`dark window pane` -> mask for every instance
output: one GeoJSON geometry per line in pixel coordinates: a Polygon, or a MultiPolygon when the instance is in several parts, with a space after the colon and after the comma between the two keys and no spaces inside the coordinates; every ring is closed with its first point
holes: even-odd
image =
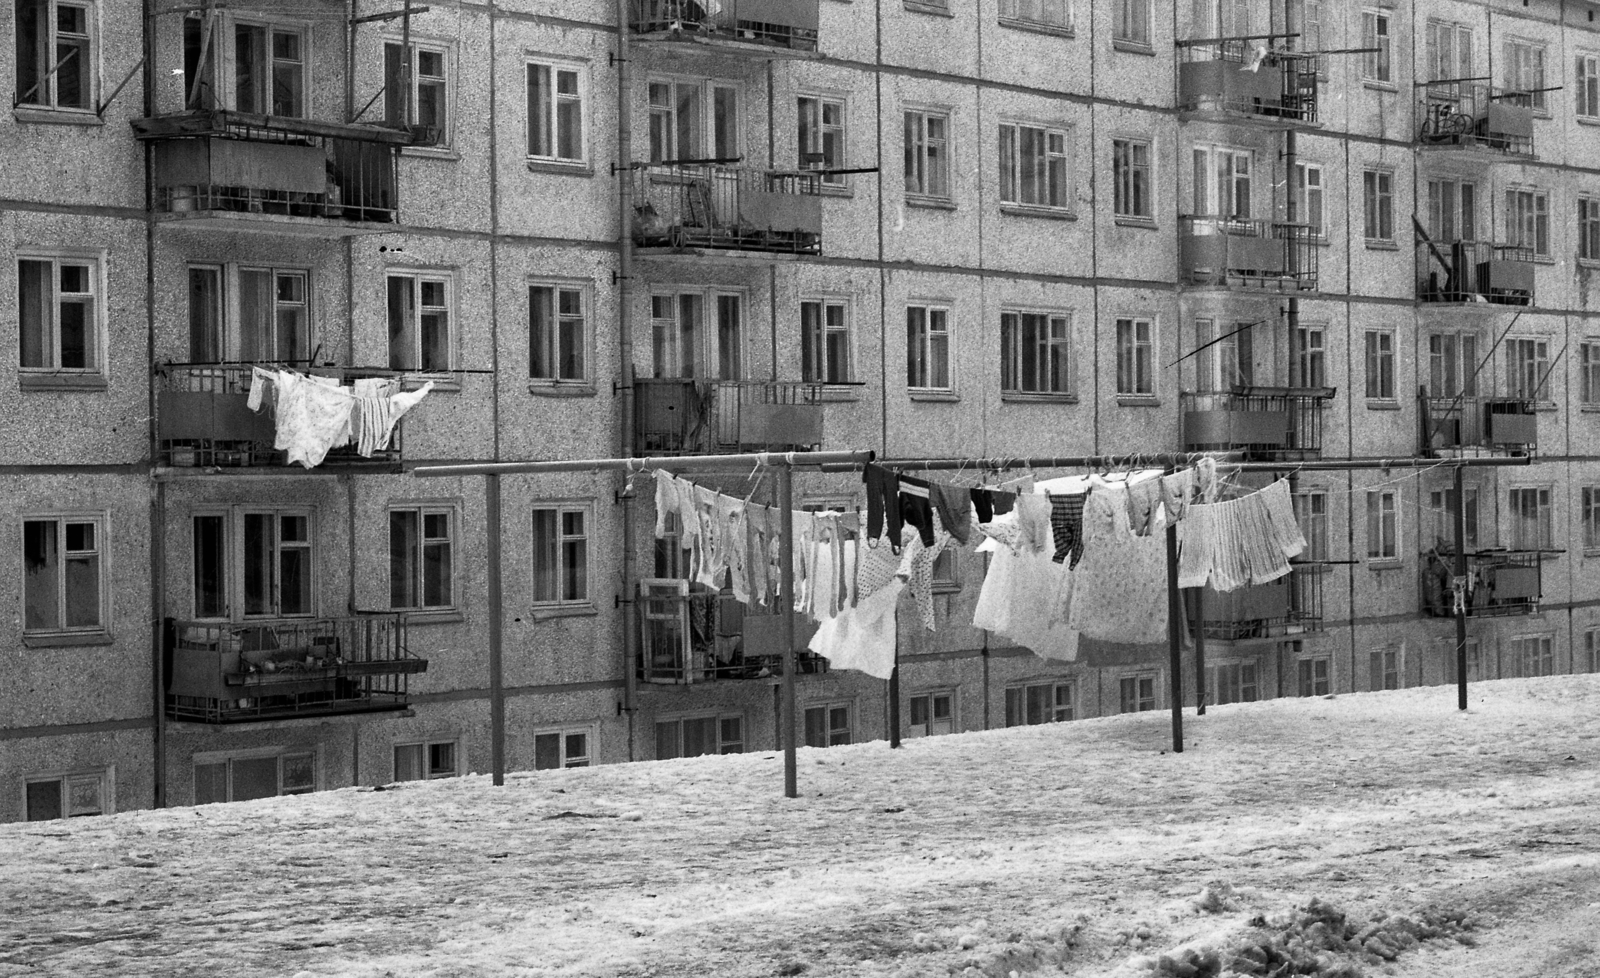
{"type": "Polygon", "coordinates": [[[25,630],[47,630],[61,627],[61,596],[59,592],[59,544],[56,521],[51,520],[24,521],[25,630]]]}
{"type": "Polygon", "coordinates": [[[236,759],[231,762],[231,800],[239,801],[276,796],[280,792],[278,779],[279,761],[277,756],[261,758],[236,759]]]}
{"type": "Polygon", "coordinates": [[[59,780],[29,782],[26,787],[26,821],[36,821],[56,819],[63,817],[61,784],[59,780]]]}

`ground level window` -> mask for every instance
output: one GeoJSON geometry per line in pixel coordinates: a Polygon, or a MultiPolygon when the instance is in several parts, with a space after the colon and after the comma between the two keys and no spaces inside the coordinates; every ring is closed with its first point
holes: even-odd
{"type": "Polygon", "coordinates": [[[1006,726],[1031,725],[1075,719],[1075,691],[1073,683],[1044,683],[1006,689],[1006,726]]]}
{"type": "Polygon", "coordinates": [[[743,753],[744,747],[741,716],[711,716],[668,720],[656,722],[657,760],[713,754],[743,753]]]}
{"type": "Polygon", "coordinates": [[[196,763],[194,767],[195,788],[194,799],[196,805],[222,802],[241,801],[281,795],[310,793],[316,787],[315,754],[308,751],[234,757],[196,763]]]}
{"type": "Polygon", "coordinates": [[[1330,694],[1330,658],[1325,656],[1302,658],[1298,662],[1298,696],[1320,696],[1330,694]]]}
{"type": "Polygon", "coordinates": [[[804,744],[810,747],[826,747],[853,743],[848,704],[827,704],[805,708],[804,714],[804,744]]]}
{"type": "Polygon", "coordinates": [[[568,730],[535,734],[535,770],[588,767],[591,762],[591,736],[587,730],[568,730]]]}
{"type": "Polygon", "coordinates": [[[1156,709],[1156,697],[1155,693],[1156,677],[1152,675],[1122,677],[1119,681],[1119,712],[1126,713],[1149,711],[1156,709]]]}
{"type": "Polygon", "coordinates": [[[1400,653],[1398,649],[1392,648],[1372,649],[1369,656],[1370,676],[1370,690],[1394,690],[1402,687],[1400,653]]]}
{"type": "Polygon", "coordinates": [[[394,781],[422,780],[457,776],[460,772],[458,765],[459,751],[457,741],[438,741],[399,745],[394,747],[394,781]]]}
{"type": "Polygon", "coordinates": [[[1260,697],[1257,679],[1257,665],[1253,662],[1217,663],[1207,668],[1210,696],[1210,702],[1220,705],[1233,703],[1254,702],[1260,697]]]}
{"type": "Polygon", "coordinates": [[[101,772],[85,772],[47,777],[27,778],[25,785],[26,810],[24,818],[28,821],[37,821],[105,814],[110,812],[105,773],[101,772]]]}
{"type": "Polygon", "coordinates": [[[909,725],[906,736],[910,738],[951,733],[955,732],[954,713],[954,692],[937,692],[912,696],[909,700],[909,725]]]}

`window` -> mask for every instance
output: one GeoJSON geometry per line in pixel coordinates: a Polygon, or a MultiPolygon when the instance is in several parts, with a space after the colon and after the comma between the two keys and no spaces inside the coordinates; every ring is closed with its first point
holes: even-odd
{"type": "Polygon", "coordinates": [[[1552,637],[1547,635],[1513,637],[1510,641],[1510,649],[1511,657],[1519,676],[1524,678],[1554,675],[1554,658],[1552,637]]]}
{"type": "Polygon", "coordinates": [[[1549,235],[1548,194],[1542,191],[1523,189],[1507,189],[1505,199],[1505,223],[1508,245],[1532,250],[1538,257],[1550,257],[1549,235]]]}
{"type": "Polygon", "coordinates": [[[301,269],[259,268],[226,265],[192,265],[188,267],[189,343],[192,363],[248,362],[308,364],[312,353],[308,270],[301,269]]]}
{"type": "Polygon", "coordinates": [[[1589,673],[1600,672],[1600,629],[1591,628],[1584,631],[1584,670],[1589,673]]]}
{"type": "Polygon", "coordinates": [[[1297,663],[1297,694],[1302,697],[1330,695],[1331,689],[1331,659],[1326,656],[1300,658],[1297,663]]]}
{"type": "Polygon", "coordinates": [[[909,195],[944,198],[950,198],[948,133],[949,117],[945,113],[929,111],[905,111],[904,122],[905,191],[909,195]]]}
{"type": "Polygon", "coordinates": [[[667,759],[715,754],[743,753],[742,716],[709,716],[656,722],[657,759],[667,759]]]}
{"type": "Polygon", "coordinates": [[[908,701],[909,725],[905,735],[909,738],[955,733],[954,693],[946,691],[911,696],[908,701]]]}
{"type": "Polygon", "coordinates": [[[1324,491],[1307,491],[1295,493],[1291,498],[1295,517],[1307,545],[1299,559],[1310,562],[1329,560],[1328,499],[1324,491]]]}
{"type": "Polygon", "coordinates": [[[308,28],[290,23],[246,22],[230,13],[206,18],[193,11],[184,20],[184,68],[182,76],[191,108],[225,108],[243,112],[294,118],[306,118],[308,28]],[[213,25],[213,35],[208,39],[204,33],[208,22],[213,25]]]}
{"type": "Polygon", "coordinates": [[[307,510],[233,510],[226,513],[196,513],[192,525],[195,618],[237,620],[241,618],[310,616],[314,614],[315,570],[312,515],[307,510]]]}
{"type": "MultiPolygon", "coordinates": [[[[1323,0],[1299,0],[1299,15],[1297,19],[1300,36],[1295,46],[1298,50],[1308,52],[1320,52],[1325,50],[1323,35],[1323,0]]],[[[1326,78],[1328,74],[1327,56],[1322,55],[1315,58],[1316,71],[1319,77],[1326,78]]]]}
{"type": "Polygon", "coordinates": [[[1207,667],[1208,679],[1209,701],[1217,705],[1256,702],[1260,696],[1257,678],[1257,666],[1255,662],[1222,662],[1207,667]]]}
{"type": "Polygon", "coordinates": [[[1579,196],[1577,203],[1578,211],[1578,257],[1582,259],[1600,260],[1600,199],[1579,196]]]}
{"type": "Polygon", "coordinates": [[[1545,74],[1545,49],[1543,45],[1524,39],[1508,38],[1504,41],[1502,65],[1504,69],[1505,87],[1513,92],[1524,93],[1530,97],[1532,108],[1539,113],[1548,112],[1547,92],[1541,90],[1546,87],[1545,74]]]}
{"type": "Polygon", "coordinates": [[[1292,365],[1292,386],[1318,388],[1326,386],[1326,356],[1325,327],[1321,325],[1302,325],[1297,328],[1297,344],[1292,365]]]}
{"type": "Polygon", "coordinates": [[[1123,677],[1119,680],[1119,713],[1125,713],[1151,711],[1156,709],[1155,675],[1142,675],[1123,677]]]}
{"type": "Polygon", "coordinates": [[[1000,198],[1002,202],[1026,206],[1064,208],[1069,207],[1067,134],[1064,130],[1040,128],[1017,124],[1003,124],[999,127],[1000,175],[1000,198]]]}
{"type": "Polygon", "coordinates": [[[1432,179],[1427,182],[1428,206],[1428,233],[1434,242],[1443,245],[1458,241],[1477,241],[1475,213],[1476,187],[1472,182],[1432,179]]]}
{"type": "Polygon", "coordinates": [[[1361,47],[1371,49],[1362,54],[1362,75],[1365,80],[1389,84],[1393,80],[1392,59],[1392,41],[1390,29],[1390,15],[1387,11],[1367,10],[1362,12],[1362,40],[1361,47]]]}
{"type": "Polygon", "coordinates": [[[453,529],[455,518],[450,507],[416,506],[389,509],[390,607],[396,610],[427,610],[453,607],[453,529]]]}
{"type": "Polygon", "coordinates": [[[1057,314],[1008,311],[1001,314],[1001,356],[1002,392],[1018,394],[1070,394],[1070,316],[1057,314]]]}
{"type": "Polygon", "coordinates": [[[732,86],[699,79],[651,79],[647,84],[650,110],[650,158],[652,162],[673,162],[681,160],[714,159],[732,162],[740,155],[738,89],[732,86]]]}
{"type": "Polygon", "coordinates": [[[1117,394],[1127,396],[1154,396],[1154,324],[1152,320],[1137,318],[1119,318],[1116,323],[1117,359],[1117,394]]]}
{"type": "Polygon", "coordinates": [[[1370,241],[1393,241],[1394,235],[1393,174],[1386,171],[1365,170],[1363,174],[1364,200],[1364,218],[1365,238],[1370,241]]]}
{"type": "Polygon", "coordinates": [[[1548,341],[1543,339],[1523,338],[1506,340],[1507,396],[1527,400],[1543,400],[1544,386],[1551,368],[1548,341]]]}
{"type": "Polygon", "coordinates": [[[1006,726],[1034,725],[1055,722],[1063,722],[1075,719],[1075,686],[1071,683],[1042,683],[1006,689],[1006,726]]]}
{"type": "Polygon", "coordinates": [[[18,319],[20,338],[20,365],[23,371],[58,373],[69,372],[90,373],[100,370],[98,296],[101,290],[99,261],[91,258],[53,257],[18,257],[18,319]]]}
{"type": "Polygon", "coordinates": [[[958,557],[959,549],[955,547],[944,547],[934,558],[931,570],[931,581],[933,593],[950,593],[960,590],[960,582],[958,576],[958,557]]]}
{"type": "Polygon", "coordinates": [[[1395,376],[1394,333],[1389,331],[1370,331],[1365,332],[1365,396],[1370,399],[1392,400],[1396,397],[1395,376]]]}
{"type": "Polygon", "coordinates": [[[829,704],[804,708],[803,725],[804,745],[810,747],[825,747],[850,744],[852,740],[849,707],[845,704],[829,704]]]}
{"type": "Polygon", "coordinates": [[[843,384],[852,381],[852,349],[848,302],[842,299],[807,299],[800,302],[801,326],[802,380],[809,382],[843,384]]]}
{"type": "Polygon", "coordinates": [[[1195,324],[1198,389],[1205,392],[1227,392],[1238,386],[1248,386],[1254,383],[1254,365],[1252,330],[1248,323],[1226,323],[1222,325],[1219,339],[1217,323],[1209,319],[1198,319],[1195,324]]]}
{"type": "Polygon", "coordinates": [[[95,110],[94,78],[95,72],[93,39],[94,19],[91,4],[63,2],[59,0],[17,0],[15,21],[17,68],[15,104],[49,108],[95,110]]]}
{"type": "Polygon", "coordinates": [[[450,740],[396,745],[394,749],[394,782],[454,777],[461,773],[458,764],[459,746],[457,741],[450,740]]]}
{"type": "Polygon", "coordinates": [[[1579,381],[1580,401],[1586,405],[1600,405],[1600,341],[1589,341],[1580,344],[1579,381]]]}
{"type": "MultiPolygon", "coordinates": [[[[527,154],[530,159],[569,164],[582,163],[586,158],[586,143],[584,105],[586,93],[586,73],[579,66],[529,61],[526,66],[527,102],[527,154]]],[[[656,83],[651,83],[651,133],[653,150],[656,136],[656,83]]],[[[671,159],[675,156],[653,156],[652,160],[671,159]]],[[[668,101],[673,85],[667,84],[668,101]]],[[[688,86],[697,96],[699,89],[694,86],[688,86]]]]}
{"type": "Polygon", "coordinates": [[[23,547],[24,633],[103,632],[106,620],[104,520],[99,517],[26,518],[23,522],[23,547]]]}
{"type": "MultiPolygon", "coordinates": [[[[1465,645],[1468,682],[1478,682],[1482,677],[1482,658],[1478,638],[1468,637],[1465,645]]],[[[1445,648],[1444,658],[1446,682],[1452,684],[1459,683],[1459,674],[1457,668],[1457,649],[1454,643],[1450,641],[1445,648]]]]}
{"type": "Polygon", "coordinates": [[[390,369],[428,372],[449,370],[451,366],[451,279],[439,274],[390,272],[387,278],[387,308],[390,369]]]}
{"type": "Polygon", "coordinates": [[[1473,33],[1470,27],[1430,19],[1426,27],[1423,72],[1424,80],[1435,81],[1472,79],[1475,74],[1473,67],[1473,33]]]}
{"type": "Polygon", "coordinates": [[[1151,147],[1149,141],[1130,139],[1113,139],[1113,168],[1114,214],[1119,217],[1140,218],[1153,218],[1151,161],[1151,147]]]}
{"type": "Polygon", "coordinates": [[[1295,192],[1296,218],[1299,223],[1309,225],[1312,234],[1321,236],[1325,234],[1323,169],[1319,164],[1297,163],[1295,170],[1295,192]]]}
{"type": "Polygon", "coordinates": [[[562,506],[536,507],[532,514],[533,576],[533,601],[535,605],[589,605],[588,541],[589,507],[585,505],[562,506]]]}
{"type": "Polygon", "coordinates": [[[651,294],[652,359],[655,377],[703,377],[725,380],[737,380],[742,378],[742,296],[732,293],[685,291],[651,294]],[[709,326],[705,321],[708,306],[716,319],[709,326]]]}
{"type": "Polygon", "coordinates": [[[203,761],[198,756],[194,768],[194,801],[196,805],[249,800],[284,795],[308,793],[316,789],[316,757],[314,752],[274,752],[254,753],[203,761]]]}
{"type": "Polygon", "coordinates": [[[1475,397],[1477,393],[1476,374],[1479,365],[1477,355],[1477,336],[1469,333],[1435,333],[1428,336],[1429,365],[1428,395],[1435,398],[1475,397]]]}
{"type": "MultiPolygon", "coordinates": [[[[844,100],[815,96],[798,96],[797,104],[799,168],[804,169],[837,170],[846,167],[846,106],[844,100]]],[[[842,189],[847,186],[846,174],[825,171],[820,178],[822,186],[842,189]]]]}
{"type": "Polygon", "coordinates": [[[1553,545],[1551,501],[1551,490],[1547,487],[1520,487],[1509,489],[1507,513],[1509,533],[1507,544],[1511,550],[1549,550],[1553,545]]]}
{"type": "Polygon", "coordinates": [[[1250,151],[1212,146],[1196,146],[1193,150],[1193,213],[1198,216],[1245,220],[1252,216],[1252,179],[1253,161],[1250,151]]]}
{"type": "Polygon", "coordinates": [[[1367,556],[1369,560],[1398,560],[1398,513],[1396,492],[1391,489],[1368,491],[1366,504],[1367,556]]]}
{"type": "Polygon", "coordinates": [[[1393,690],[1402,688],[1400,650],[1393,648],[1372,649],[1369,654],[1369,688],[1374,691],[1383,690],[1393,690]]]}
{"type": "Polygon", "coordinates": [[[1600,550],[1600,486],[1589,486],[1581,488],[1581,509],[1583,544],[1585,550],[1600,550]]]}
{"type": "Polygon", "coordinates": [[[1069,32],[1073,27],[1071,0],[1000,0],[999,17],[1002,21],[1014,21],[1057,28],[1069,32]]]}
{"type": "Polygon", "coordinates": [[[1253,0],[1194,0],[1192,34],[1198,38],[1243,37],[1256,33],[1252,16],[1253,0]]]}
{"type": "Polygon", "coordinates": [[[949,309],[940,307],[916,305],[907,307],[907,386],[914,389],[931,390],[951,390],[949,309]]]}
{"type": "Polygon", "coordinates": [[[1576,56],[1576,67],[1575,104],[1577,117],[1600,120],[1600,56],[1581,53],[1576,56]]]}
{"type": "Polygon", "coordinates": [[[402,43],[385,42],[385,72],[384,76],[385,118],[389,124],[410,126],[421,135],[420,142],[430,145],[448,144],[449,53],[444,46],[412,42],[407,58],[402,43]]]}
{"type": "Polygon", "coordinates": [[[529,370],[530,379],[553,382],[587,382],[587,288],[578,285],[532,284],[529,288],[529,370]]]}
{"type": "Polygon", "coordinates": [[[1113,11],[1113,40],[1146,46],[1151,44],[1150,24],[1152,19],[1151,8],[1151,0],[1114,0],[1113,11]]]}
{"type": "Polygon", "coordinates": [[[94,771],[45,776],[34,776],[25,778],[25,821],[40,821],[111,813],[111,793],[108,787],[109,771],[94,771]]]}
{"type": "MultiPolygon", "coordinates": [[[[1458,514],[1457,494],[1453,489],[1431,490],[1428,499],[1429,514],[1431,521],[1432,539],[1424,543],[1436,543],[1448,552],[1454,552],[1458,514]]],[[[1466,504],[1464,542],[1465,549],[1470,552],[1479,548],[1479,493],[1477,487],[1465,486],[1464,493],[1466,504]]]]}
{"type": "Polygon", "coordinates": [[[562,730],[535,734],[535,770],[545,770],[587,767],[591,765],[591,732],[587,730],[562,730]]]}

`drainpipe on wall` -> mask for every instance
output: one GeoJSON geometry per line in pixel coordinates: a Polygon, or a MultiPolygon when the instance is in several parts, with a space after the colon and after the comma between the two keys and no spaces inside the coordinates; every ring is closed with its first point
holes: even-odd
{"type": "MultiPolygon", "coordinates": [[[[632,323],[632,236],[633,192],[631,162],[631,85],[628,0],[615,0],[618,27],[616,56],[617,76],[617,156],[612,173],[618,181],[618,208],[619,242],[616,298],[617,304],[620,410],[621,415],[619,457],[631,457],[634,452],[634,392],[632,323]]],[[[633,499],[630,493],[630,474],[620,474],[620,498],[622,509],[622,573],[623,593],[621,602],[624,697],[623,708],[628,724],[628,760],[635,760],[634,729],[637,695],[636,664],[638,639],[636,620],[637,562],[633,499]]]]}
{"type": "MultiPolygon", "coordinates": [[[[152,478],[150,509],[149,565],[150,569],[152,678],[152,702],[154,714],[153,807],[161,808],[166,806],[165,713],[164,602],[165,486],[152,478]]],[[[147,391],[148,443],[152,470],[156,464],[159,435],[154,387],[155,339],[155,245],[153,147],[146,141],[143,145],[145,167],[145,211],[147,354],[147,391]]],[[[144,0],[142,6],[143,88],[143,115],[148,118],[154,115],[154,43],[155,15],[152,0],[144,0]]]]}

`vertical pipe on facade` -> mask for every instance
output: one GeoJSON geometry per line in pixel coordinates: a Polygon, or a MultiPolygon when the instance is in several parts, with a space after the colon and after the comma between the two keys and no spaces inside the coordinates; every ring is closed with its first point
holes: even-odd
{"type": "Polygon", "coordinates": [[[880,0],[875,6],[875,61],[874,68],[876,125],[877,139],[875,143],[876,156],[877,210],[877,258],[879,273],[879,295],[880,315],[878,332],[880,377],[880,454],[888,458],[887,437],[888,432],[887,413],[888,404],[887,365],[887,280],[885,234],[885,184],[883,164],[883,141],[885,137],[883,102],[883,4],[880,0]]]}
{"type": "Polygon", "coordinates": [[[502,648],[503,644],[503,570],[501,500],[500,475],[488,473],[485,478],[485,504],[488,527],[487,550],[487,588],[490,611],[489,638],[491,757],[492,778],[495,786],[503,785],[505,772],[505,726],[502,648]]]}
{"type": "MultiPolygon", "coordinates": [[[[616,0],[617,32],[617,158],[613,169],[618,183],[618,237],[617,306],[620,407],[620,457],[632,457],[634,450],[634,392],[632,322],[632,192],[631,76],[628,7],[629,0],[616,0]]],[[[624,688],[624,706],[628,727],[628,760],[634,760],[634,727],[637,704],[637,678],[635,668],[638,636],[635,619],[637,580],[637,562],[633,502],[629,489],[629,473],[621,473],[622,537],[622,579],[624,591],[621,603],[621,615],[624,688]]]]}
{"type": "MultiPolygon", "coordinates": [[[[1298,215],[1296,175],[1297,157],[1297,132],[1292,123],[1285,131],[1284,165],[1288,190],[1286,197],[1285,216],[1287,224],[1295,224],[1298,215]]],[[[1300,313],[1299,297],[1295,292],[1290,294],[1286,315],[1288,372],[1293,378],[1299,352],[1298,330],[1300,313]]],[[[1284,28],[1286,50],[1293,52],[1295,48],[1294,4],[1297,0],[1284,0],[1284,28]]],[[[1295,62],[1291,59],[1285,63],[1285,71],[1296,71],[1295,62]]],[[[1299,377],[1301,386],[1310,386],[1307,378],[1299,377]]]]}
{"type": "MultiPolygon", "coordinates": [[[[492,387],[491,404],[492,448],[495,460],[501,460],[501,433],[500,418],[502,379],[500,370],[498,266],[499,252],[499,168],[492,162],[489,168],[490,248],[489,272],[492,314],[490,318],[492,387]]],[[[487,9],[489,32],[489,71],[492,80],[498,70],[497,26],[497,3],[491,0],[487,9]]],[[[490,161],[498,161],[498,125],[489,125],[487,134],[490,161]]],[[[498,86],[492,82],[488,86],[488,117],[492,120],[497,118],[497,98],[498,86]]],[[[458,31],[460,23],[458,10],[458,31]]]]}
{"type": "Polygon", "coordinates": [[[1455,625],[1458,710],[1467,710],[1467,667],[1466,656],[1467,628],[1464,590],[1458,588],[1459,584],[1463,589],[1467,574],[1467,563],[1465,551],[1466,528],[1464,494],[1463,466],[1457,465],[1454,469],[1454,488],[1457,510],[1454,529],[1455,543],[1455,579],[1452,584],[1455,625]]]}
{"type": "MultiPolygon", "coordinates": [[[[151,639],[152,661],[152,701],[154,716],[153,806],[165,808],[166,796],[165,742],[166,738],[165,695],[166,675],[164,654],[165,488],[163,483],[152,480],[150,549],[151,639]]],[[[143,145],[145,181],[145,297],[147,328],[147,360],[152,369],[146,380],[147,390],[148,444],[152,469],[158,458],[159,436],[153,368],[156,356],[155,333],[155,243],[153,147],[146,141],[143,145]]],[[[154,37],[156,23],[152,0],[142,2],[143,114],[147,119],[154,115],[155,50],[154,37]]]]}

